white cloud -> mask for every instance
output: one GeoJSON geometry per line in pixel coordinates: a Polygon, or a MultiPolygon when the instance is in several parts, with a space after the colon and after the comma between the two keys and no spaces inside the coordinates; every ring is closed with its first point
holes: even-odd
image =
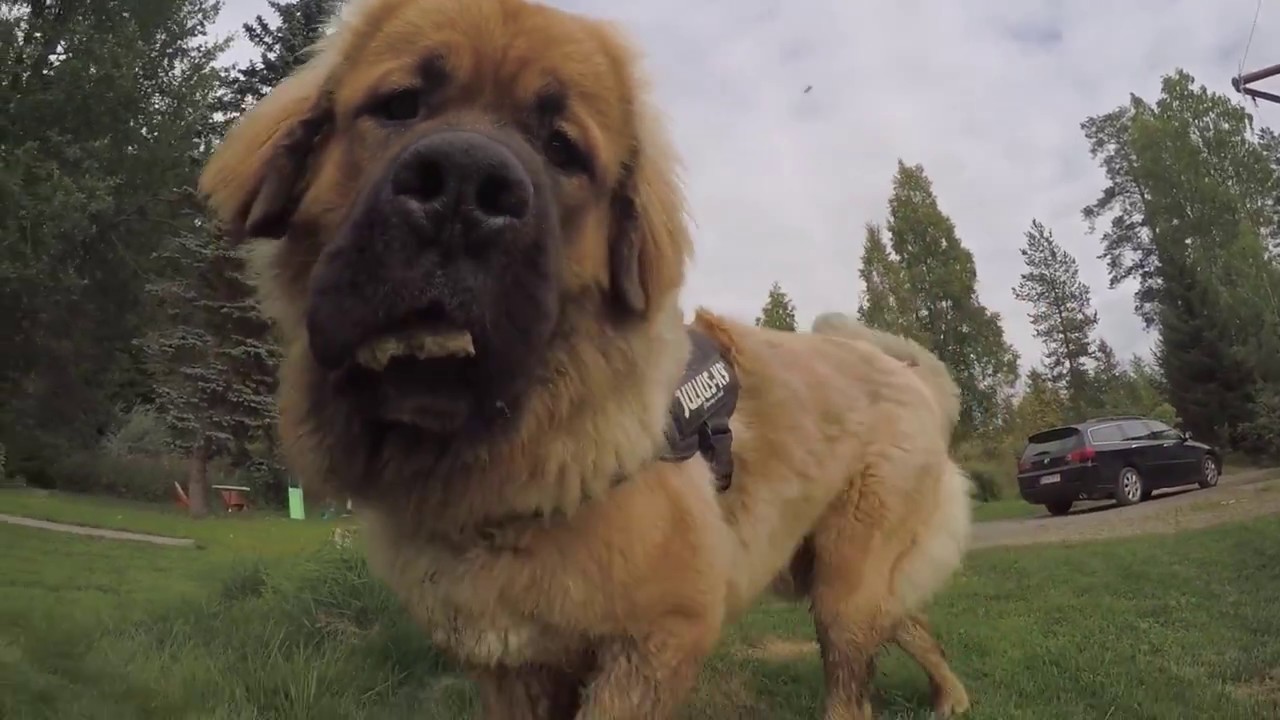
{"type": "MultiPolygon", "coordinates": [[[[1079,129],[1081,120],[1124,103],[1131,91],[1154,99],[1160,76],[1181,65],[1212,88],[1229,93],[1254,15],[1256,0],[1129,0],[1104,4],[1050,0],[700,0],[555,0],[560,7],[620,21],[645,51],[649,73],[684,160],[696,230],[697,256],[685,300],[753,319],[774,279],[795,299],[803,324],[820,311],[854,309],[859,291],[857,272],[865,221],[882,221],[897,158],[924,164],[940,200],[976,259],[982,300],[1003,315],[1007,335],[1024,357],[1024,366],[1040,357],[1022,306],[1009,291],[1023,268],[1017,250],[1032,216],[1040,218],[1079,260],[1101,316],[1101,333],[1122,355],[1147,349],[1150,342],[1132,311],[1131,288],[1109,290],[1096,236],[1089,236],[1079,212],[1104,185],[1079,129]]],[[[1280,31],[1280,4],[1264,5],[1245,70],[1280,61],[1268,53],[1280,31]]],[[[217,30],[224,35],[267,8],[249,0],[228,0],[217,30]]],[[[1263,104],[1254,111],[1261,121],[1275,127],[1280,107],[1263,104]]],[[[230,57],[245,58],[249,50],[239,43],[230,57]]]]}

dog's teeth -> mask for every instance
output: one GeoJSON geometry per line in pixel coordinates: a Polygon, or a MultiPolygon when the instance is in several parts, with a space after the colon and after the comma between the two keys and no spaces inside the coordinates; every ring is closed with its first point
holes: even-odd
{"type": "Polygon", "coordinates": [[[460,331],[444,334],[435,334],[421,333],[408,336],[384,337],[366,344],[357,351],[356,359],[359,364],[375,371],[384,370],[392,358],[403,356],[414,356],[421,359],[429,359],[453,356],[466,357],[473,356],[475,352],[472,336],[468,332],[460,331]]]}
{"type": "Polygon", "coordinates": [[[427,359],[452,356],[470,357],[475,354],[473,339],[469,332],[460,331],[438,335],[421,334],[414,336],[412,343],[413,354],[420,359],[427,359]]]}
{"type": "Polygon", "coordinates": [[[372,344],[366,344],[357,351],[357,362],[364,367],[377,371],[384,368],[386,363],[380,364],[379,362],[377,350],[376,346],[372,344]]]}
{"type": "Polygon", "coordinates": [[[397,338],[387,338],[382,340],[377,344],[376,349],[377,357],[380,368],[385,368],[391,359],[399,355],[404,354],[403,342],[397,338]]]}

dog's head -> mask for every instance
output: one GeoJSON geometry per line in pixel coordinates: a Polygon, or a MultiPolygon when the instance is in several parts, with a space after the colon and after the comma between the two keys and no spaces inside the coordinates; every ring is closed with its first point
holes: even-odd
{"type": "Polygon", "coordinates": [[[690,248],[671,156],[656,124],[648,117],[632,54],[607,25],[523,0],[357,0],[309,62],[238,120],[205,168],[199,185],[233,241],[256,240],[261,249],[259,288],[288,342],[331,400],[367,422],[405,425],[442,438],[489,428],[516,413],[539,383],[548,382],[556,345],[590,316],[606,331],[648,322],[679,293],[690,248]]]}

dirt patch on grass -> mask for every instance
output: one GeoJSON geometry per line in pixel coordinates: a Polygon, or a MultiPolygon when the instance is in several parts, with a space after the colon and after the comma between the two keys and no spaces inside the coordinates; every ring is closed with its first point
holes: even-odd
{"type": "Polygon", "coordinates": [[[1236,692],[1247,699],[1274,705],[1280,705],[1280,668],[1274,668],[1261,676],[1239,684],[1235,688],[1236,692]]]}
{"type": "Polygon", "coordinates": [[[779,662],[787,662],[810,657],[816,657],[818,652],[817,644],[810,640],[803,640],[781,637],[769,637],[739,650],[740,656],[746,658],[779,662]]]}
{"type": "Polygon", "coordinates": [[[1041,516],[1029,519],[994,521],[977,524],[974,529],[974,547],[1012,546],[1052,542],[1067,542],[1182,531],[1280,513],[1280,471],[1269,469],[1226,474],[1217,487],[1202,490],[1194,486],[1166,491],[1136,505],[1120,508],[1110,501],[1082,503],[1067,517],[1041,516]]]}

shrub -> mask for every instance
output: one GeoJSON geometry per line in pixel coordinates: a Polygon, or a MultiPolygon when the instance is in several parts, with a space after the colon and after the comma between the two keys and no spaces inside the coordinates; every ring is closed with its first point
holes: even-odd
{"type": "Polygon", "coordinates": [[[146,501],[163,501],[172,498],[174,482],[184,483],[185,469],[182,462],[169,457],[117,456],[99,452],[79,452],[60,460],[51,461],[45,475],[50,488],[64,491],[103,494],[124,498],[146,501]]]}
{"type": "Polygon", "coordinates": [[[964,468],[973,483],[975,499],[981,502],[989,502],[998,500],[1005,496],[1005,486],[1007,482],[992,463],[969,463],[964,468]]]}
{"type": "Polygon", "coordinates": [[[167,454],[170,437],[168,429],[158,414],[148,406],[141,405],[122,413],[118,426],[102,442],[103,451],[112,456],[123,457],[140,455],[159,456],[167,454]]]}

